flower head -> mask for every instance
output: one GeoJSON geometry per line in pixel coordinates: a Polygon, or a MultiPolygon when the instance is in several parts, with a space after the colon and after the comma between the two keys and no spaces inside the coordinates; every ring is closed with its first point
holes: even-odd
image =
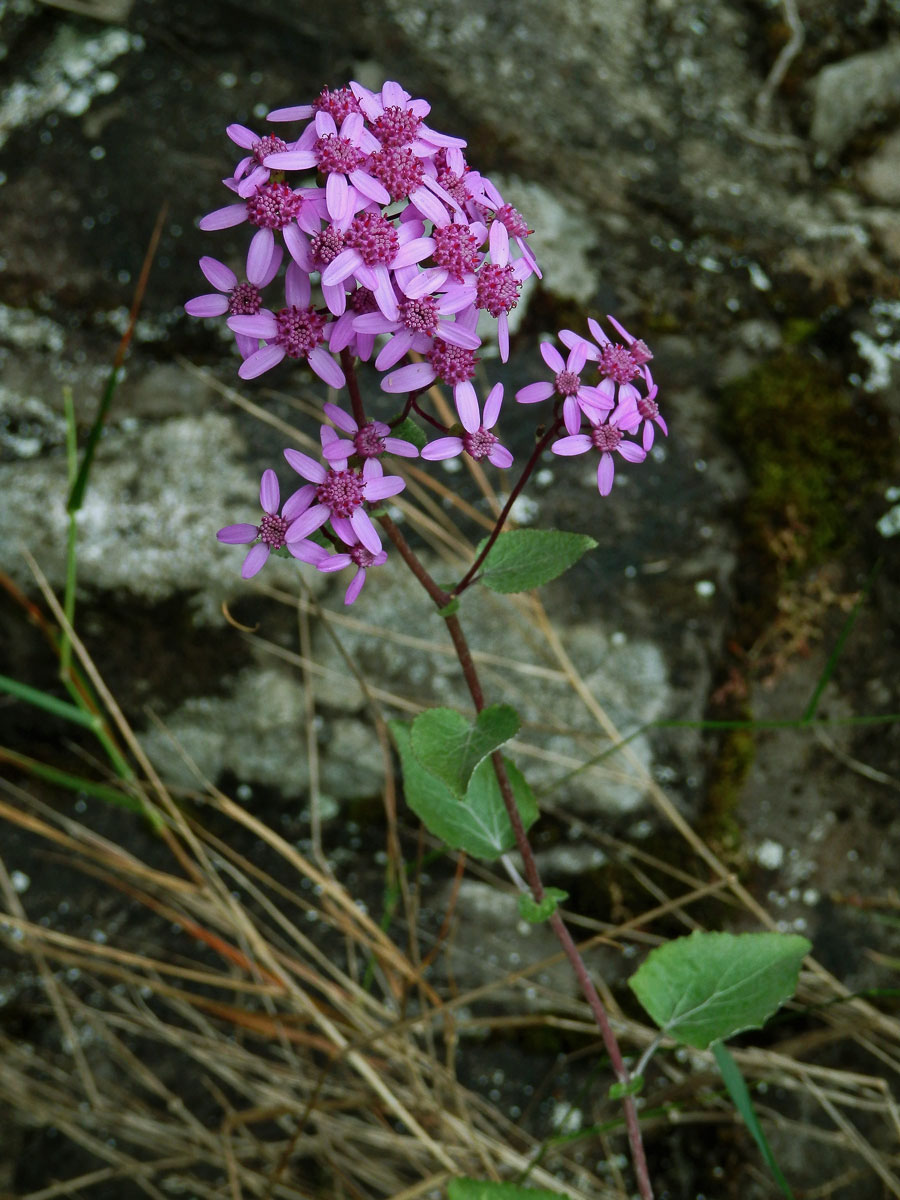
{"type": "Polygon", "coordinates": [[[609,322],[623,339],[621,343],[613,343],[596,320],[589,318],[588,325],[594,338],[594,343],[570,330],[561,330],[560,338],[568,347],[583,346],[588,359],[597,362],[600,380],[596,390],[605,398],[606,406],[613,409],[611,418],[620,426],[635,429],[643,422],[643,447],[648,451],[653,445],[656,426],[667,435],[667,426],[660,414],[656,399],[657,391],[648,364],[654,358],[646,343],[630,334],[614,317],[608,315],[609,322]]]}
{"type": "Polygon", "coordinates": [[[367,571],[370,567],[383,565],[387,560],[387,554],[383,549],[374,553],[361,543],[355,543],[348,551],[324,556],[316,565],[319,571],[329,573],[339,571],[350,565],[355,565],[357,569],[347,589],[344,599],[345,606],[353,604],[358,597],[366,580],[367,571]]]}
{"type": "Polygon", "coordinates": [[[438,439],[422,448],[422,458],[431,461],[437,461],[457,456],[464,452],[477,462],[487,458],[497,468],[508,468],[512,463],[514,457],[491,430],[496,425],[503,399],[503,383],[498,383],[492,388],[485,401],[483,413],[480,412],[476,394],[470,382],[464,382],[457,390],[457,405],[464,433],[459,436],[454,435],[438,439]]]}
{"type": "MultiPolygon", "coordinates": [[[[245,282],[240,282],[234,272],[220,261],[208,256],[200,258],[200,268],[209,282],[218,291],[196,297],[186,302],[185,311],[193,317],[250,316],[258,314],[261,308],[261,290],[273,280],[282,261],[283,251],[270,237],[253,237],[246,261],[245,282]]],[[[243,359],[258,350],[258,339],[244,334],[236,334],[237,344],[243,359]]]]}
{"type": "Polygon", "coordinates": [[[233,186],[239,196],[246,199],[255,194],[258,188],[269,182],[270,170],[262,164],[267,155],[288,149],[286,143],[275,134],[259,135],[239,123],[227,126],[226,133],[233,143],[251,152],[236,165],[232,179],[225,181],[227,186],[233,186]]]}
{"type": "Polygon", "coordinates": [[[608,495],[612,488],[615,469],[613,453],[617,452],[629,462],[642,462],[646,456],[646,451],[636,443],[625,440],[624,431],[633,432],[634,425],[624,430],[618,426],[613,418],[603,421],[600,417],[589,413],[589,432],[567,436],[551,444],[551,452],[561,456],[572,456],[582,454],[594,449],[600,453],[597,474],[598,490],[602,496],[608,495]]]}
{"type": "Polygon", "coordinates": [[[582,339],[574,343],[565,361],[554,346],[547,342],[542,343],[540,350],[545,363],[555,374],[552,382],[540,381],[527,385],[516,393],[518,403],[536,403],[550,398],[555,393],[563,399],[563,419],[567,432],[571,435],[577,434],[581,426],[582,411],[591,417],[614,406],[597,388],[589,386],[582,381],[581,373],[588,357],[588,348],[586,340],[582,339]]]}
{"type": "MultiPolygon", "coordinates": [[[[241,572],[243,579],[250,579],[260,571],[268,559],[271,552],[287,546],[286,534],[292,522],[308,508],[314,497],[315,488],[302,487],[290,496],[279,513],[280,493],[277,475],[270,468],[261,475],[260,499],[263,515],[259,525],[240,524],[224,527],[217,532],[217,539],[226,544],[253,544],[244,561],[241,572]]],[[[298,539],[288,548],[293,556],[314,564],[327,552],[313,542],[298,539]]]]}
{"type": "Polygon", "coordinates": [[[348,459],[354,455],[364,460],[379,457],[388,452],[404,457],[418,457],[419,452],[416,446],[406,440],[392,437],[390,426],[382,422],[371,421],[360,427],[354,418],[334,404],[325,403],[324,413],[338,429],[351,436],[351,440],[339,438],[323,442],[323,455],[329,462],[348,459]]]}
{"type": "MultiPolygon", "coordinates": [[[[385,476],[377,458],[366,458],[361,472],[348,469],[346,458],[330,460],[327,467],[299,451],[288,448],[284,452],[286,459],[293,469],[316,486],[313,490],[316,503],[301,515],[289,528],[286,535],[287,544],[303,538],[330,520],[333,531],[345,545],[352,546],[360,542],[374,555],[382,550],[380,538],[365,506],[398,493],[405,487],[405,481],[400,476],[385,476]]],[[[336,437],[334,431],[329,429],[330,439],[336,437]]]]}
{"type": "Polygon", "coordinates": [[[346,383],[343,371],[324,347],[330,335],[326,317],[310,304],[310,278],[292,261],[286,272],[286,307],[275,313],[269,310],[262,310],[254,316],[236,316],[229,318],[228,325],[234,332],[266,340],[266,345],[248,357],[238,371],[242,379],[253,379],[281,362],[285,357],[305,359],[313,371],[325,382],[334,387],[342,387],[346,383]]]}

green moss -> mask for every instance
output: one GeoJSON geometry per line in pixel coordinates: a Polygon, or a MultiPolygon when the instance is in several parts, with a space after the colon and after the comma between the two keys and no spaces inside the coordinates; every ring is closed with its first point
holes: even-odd
{"type": "Polygon", "coordinates": [[[819,328],[819,322],[809,318],[790,318],[784,324],[782,331],[782,337],[785,344],[792,347],[798,346],[810,341],[819,328]]]}
{"type": "MultiPolygon", "coordinates": [[[[749,541],[775,568],[780,581],[841,551],[849,537],[854,516],[879,472],[879,438],[854,409],[851,395],[833,371],[802,346],[793,345],[723,390],[725,433],[741,457],[750,478],[750,490],[741,515],[749,541]]],[[[799,336],[803,322],[791,322],[799,336]]]]}
{"type": "Polygon", "coordinates": [[[756,743],[753,731],[748,729],[734,729],[726,733],[720,744],[717,756],[711,767],[706,802],[700,818],[698,831],[720,855],[732,859],[739,853],[742,837],[742,831],[736,816],[742,791],[755,757],[756,743]]]}

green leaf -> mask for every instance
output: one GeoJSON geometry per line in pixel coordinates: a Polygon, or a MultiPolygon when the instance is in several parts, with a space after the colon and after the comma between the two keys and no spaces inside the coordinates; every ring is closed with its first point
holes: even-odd
{"type": "Polygon", "coordinates": [[[429,709],[419,715],[412,723],[411,740],[413,751],[425,769],[443,781],[460,798],[467,789],[471,775],[480,762],[515,735],[520,725],[518,714],[510,705],[496,704],[479,712],[474,727],[456,710],[440,707],[429,709]]]}
{"type": "Polygon", "coordinates": [[[395,424],[388,422],[391,426],[391,436],[408,441],[417,447],[420,451],[427,443],[427,436],[417,423],[407,417],[395,424]]]}
{"type": "Polygon", "coordinates": [[[798,935],[771,933],[734,934],[695,931],[689,937],[679,938],[655,949],[628,982],[640,1002],[662,1031],[683,1043],[701,1049],[744,1030],[759,1027],[795,992],[802,958],[812,949],[808,940],[798,935]]]}
{"type": "Polygon", "coordinates": [[[448,1182],[448,1200],[560,1200],[560,1196],[565,1200],[565,1194],[545,1189],[528,1188],[512,1183],[458,1178],[448,1182]]]}
{"type": "MultiPolygon", "coordinates": [[[[389,724],[401,757],[405,798],[410,807],[432,833],[452,848],[463,850],[475,856],[492,860],[514,847],[515,839],[491,760],[486,758],[473,772],[464,796],[456,795],[445,782],[425,769],[413,750],[410,728],[405,722],[393,721],[389,724]]],[[[514,764],[504,759],[522,822],[526,829],[538,818],[538,807],[530,788],[514,764]]]]}
{"type": "Polygon", "coordinates": [[[772,1152],[755,1112],[746,1083],[734,1059],[726,1047],[720,1041],[712,1044],[712,1051],[718,1065],[727,1089],[737,1109],[757,1144],[763,1157],[783,1195],[789,1200],[793,1200],[793,1194],[772,1152]]]}
{"type": "Polygon", "coordinates": [[[526,892],[520,893],[518,903],[520,916],[526,921],[532,924],[542,923],[551,917],[559,904],[567,899],[569,894],[561,889],[549,887],[545,889],[544,898],[539,902],[535,901],[531,894],[526,892]]]}
{"type": "Polygon", "coordinates": [[[438,610],[438,615],[443,618],[446,618],[455,614],[460,609],[460,600],[458,596],[453,596],[447,605],[438,610]]]}
{"type": "MultiPolygon", "coordinates": [[[[509,593],[529,590],[556,578],[580,559],[585,552],[596,547],[598,542],[586,535],[549,530],[522,530],[509,531],[500,535],[485,559],[478,577],[478,581],[496,592],[509,593]]],[[[478,553],[487,542],[485,538],[478,547],[478,553]]]]}
{"type": "Polygon", "coordinates": [[[639,1075],[631,1078],[627,1084],[618,1082],[610,1086],[608,1096],[610,1100],[618,1100],[627,1096],[638,1095],[642,1091],[644,1084],[644,1077],[639,1075]]]}

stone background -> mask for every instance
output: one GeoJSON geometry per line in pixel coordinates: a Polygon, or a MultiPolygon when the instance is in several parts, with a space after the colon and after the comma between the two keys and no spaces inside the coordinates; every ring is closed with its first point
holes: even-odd
{"type": "MultiPolygon", "coordinates": [[[[295,668],[252,645],[222,620],[221,605],[283,647],[297,646],[293,612],[239,581],[239,556],[215,543],[214,530],[254,510],[260,469],[278,463],[285,437],[234,406],[213,383],[235,386],[237,365],[219,328],[184,316],[183,300],[206,289],[195,262],[204,252],[240,261],[241,231],[201,235],[195,220],[228,200],[218,182],[235,157],[223,129],[232,120],[259,127],[265,113],[356,77],[373,87],[387,76],[431,100],[433,125],[468,137],[471,162],[498,179],[530,220],[546,279],[523,303],[509,367],[487,360],[487,375],[514,389],[537,375],[539,337],[611,311],[650,342],[670,439],[642,468],[621,471],[612,497],[600,502],[590,474],[548,465],[525,520],[592,533],[602,548],[544,596],[569,651],[621,729],[658,717],[800,716],[822,672],[842,624],[877,562],[881,569],[825,693],[821,715],[844,718],[899,710],[897,648],[900,388],[900,4],[891,0],[855,4],[656,0],[522,0],[301,4],[101,0],[54,4],[2,3],[0,142],[0,567],[34,595],[24,545],[57,589],[63,584],[66,482],[61,389],[72,387],[82,432],[87,430],[126,319],[148,240],[162,205],[167,213],[143,308],[81,518],[79,626],[111,686],[166,774],[177,783],[184,764],[148,714],[158,714],[203,770],[304,831],[304,694],[295,668]]],[[[758,736],[750,749],[733,738],[657,732],[639,744],[640,755],[688,816],[740,867],[759,896],[815,939],[818,957],[853,985],[872,981],[858,921],[841,897],[885,895],[897,878],[900,738],[894,725],[758,736]]],[[[333,681],[317,694],[325,790],[335,813],[378,790],[375,744],[354,686],[333,681]]],[[[602,789],[572,787],[564,799],[581,817],[633,838],[660,834],[643,794],[608,777],[602,789]]],[[[452,703],[456,685],[414,653],[355,638],[351,645],[392,692],[452,703]]],[[[368,584],[355,616],[435,637],[432,621],[399,571],[368,584]]],[[[14,603],[0,598],[0,671],[50,687],[53,667],[14,603]]],[[[4,701],[1,740],[52,762],[66,758],[59,729],[4,701]]],[[[284,369],[240,389],[281,420],[295,420],[290,391],[313,386],[284,369]]],[[[482,648],[515,657],[523,636],[489,605],[479,614],[482,648]]],[[[315,581],[322,602],[339,608],[343,582],[315,581]]],[[[271,563],[267,583],[290,587],[292,565],[271,563]]],[[[560,859],[552,862],[568,881],[590,862],[560,859]]],[[[325,837],[338,846],[342,825],[329,823],[325,837]]]]}

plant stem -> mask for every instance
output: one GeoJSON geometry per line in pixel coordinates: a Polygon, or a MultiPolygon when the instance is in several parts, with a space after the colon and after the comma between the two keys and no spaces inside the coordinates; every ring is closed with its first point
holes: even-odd
{"type": "MultiPolygon", "coordinates": [[[[558,910],[551,917],[549,922],[573,970],[596,1022],[618,1082],[626,1086],[631,1083],[631,1076],[605,1010],[582,957],[558,910]]],[[[492,762],[524,868],[525,876],[535,901],[539,903],[545,898],[545,890],[530,843],[523,825],[502,755],[499,750],[492,753],[492,762]]],[[[630,1149],[641,1200],[654,1200],[634,1097],[626,1094],[622,1101],[630,1149]]],[[[458,616],[450,612],[444,618],[475,708],[479,713],[485,706],[485,698],[476,667],[458,616]]],[[[444,609],[452,597],[438,586],[416,556],[397,527],[385,515],[379,521],[417,579],[439,608],[444,609]]],[[[540,440],[523,474],[526,478],[555,428],[551,428],[540,440]]],[[[499,532],[517,489],[498,520],[494,537],[499,532]]],[[[455,590],[457,594],[477,567],[478,562],[455,590]]]]}
{"type": "Polygon", "coordinates": [[[361,429],[366,423],[366,417],[362,398],[355,370],[354,358],[349,349],[345,348],[340,352],[341,362],[350,396],[352,409],[354,418],[361,429]]]}
{"type": "Polygon", "coordinates": [[[557,417],[551,424],[537,442],[518,480],[510,494],[483,548],[464,576],[453,589],[451,594],[458,597],[473,581],[484,560],[501,532],[515,501],[521,493],[537,464],[543,451],[559,429],[559,421],[557,417]]]}
{"type": "Polygon", "coordinates": [[[443,609],[451,602],[452,596],[438,586],[413,552],[400,530],[387,515],[381,515],[378,519],[380,523],[412,572],[439,609],[443,609]]]}

